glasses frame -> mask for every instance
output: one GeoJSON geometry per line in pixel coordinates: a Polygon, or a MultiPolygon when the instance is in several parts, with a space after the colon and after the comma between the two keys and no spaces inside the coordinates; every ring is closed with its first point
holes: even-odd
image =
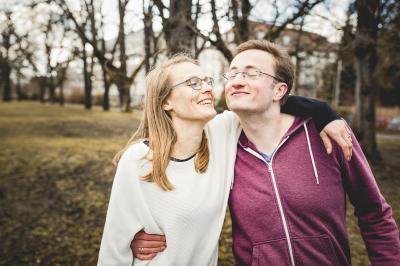
{"type": "MultiPolygon", "coordinates": [[[[230,78],[227,77],[230,72],[225,72],[223,75],[223,76],[227,81],[231,81],[236,78],[237,75],[242,74],[242,76],[245,80],[248,77],[254,77],[257,75],[249,75],[247,71],[239,71],[241,72],[236,72],[234,77],[230,78]]],[[[263,72],[259,70],[253,70],[258,73],[258,77],[262,74],[270,77],[280,82],[287,83],[282,80],[270,74],[263,72]]]]}
{"type": "Polygon", "coordinates": [[[203,89],[203,84],[206,83],[211,86],[212,90],[213,88],[214,82],[214,78],[210,77],[206,77],[202,79],[198,77],[192,77],[182,82],[176,84],[170,87],[170,89],[173,89],[183,84],[190,87],[194,90],[197,91],[203,89]],[[190,83],[191,80],[195,78],[198,79],[202,82],[198,88],[193,86],[193,83],[190,83]],[[206,81],[207,80],[209,81],[206,81]]]}

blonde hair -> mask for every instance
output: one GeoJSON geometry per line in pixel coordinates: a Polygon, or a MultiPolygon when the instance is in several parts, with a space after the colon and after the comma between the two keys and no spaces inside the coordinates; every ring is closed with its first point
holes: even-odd
{"type": "Polygon", "coordinates": [[[238,54],[247,50],[259,50],[264,51],[272,55],[274,59],[274,65],[273,63],[276,78],[283,82],[287,84],[288,89],[285,95],[281,100],[281,104],[285,103],[287,99],[292,88],[295,75],[295,69],[293,63],[291,62],[289,54],[280,46],[271,42],[264,40],[250,40],[241,44],[236,48],[234,52],[234,56],[238,55],[238,54]]]}
{"type": "MultiPolygon", "coordinates": [[[[168,179],[166,173],[166,169],[170,160],[172,151],[177,139],[177,135],[173,125],[171,117],[169,113],[163,109],[164,103],[172,91],[171,87],[172,85],[170,79],[172,67],[178,64],[188,62],[198,65],[197,61],[185,54],[177,54],[161,65],[150,71],[146,77],[146,91],[144,107],[144,118],[137,130],[129,140],[126,146],[114,156],[113,163],[116,165],[124,152],[132,145],[144,140],[148,140],[151,149],[146,158],[152,161],[152,169],[150,173],[141,178],[149,182],[154,182],[161,188],[166,191],[170,191],[174,188],[168,179]]],[[[204,173],[207,169],[209,160],[209,151],[207,139],[203,130],[201,143],[195,155],[195,170],[200,173],[204,173]]]]}

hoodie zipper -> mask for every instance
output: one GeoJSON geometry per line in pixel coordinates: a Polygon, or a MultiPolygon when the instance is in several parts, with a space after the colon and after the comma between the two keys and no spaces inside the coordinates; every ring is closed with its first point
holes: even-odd
{"type": "Polygon", "coordinates": [[[271,178],[273,185],[274,193],[277,200],[279,210],[281,217],[281,221],[283,226],[286,239],[289,251],[290,258],[292,266],[295,266],[294,256],[290,237],[289,232],[287,221],[285,216],[281,199],[278,189],[274,172],[273,171],[272,165],[273,159],[276,153],[281,146],[286,142],[289,137],[288,135],[278,146],[272,156],[271,161],[270,163],[266,162],[264,158],[257,152],[249,148],[244,147],[240,144],[245,151],[260,159],[267,165],[271,178]]]}

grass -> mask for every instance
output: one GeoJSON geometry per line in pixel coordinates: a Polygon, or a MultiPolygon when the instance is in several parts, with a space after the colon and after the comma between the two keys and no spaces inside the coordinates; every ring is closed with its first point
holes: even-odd
{"type": "MultiPolygon", "coordinates": [[[[0,222],[1,228],[0,265],[96,265],[97,257],[114,171],[111,161],[112,157],[125,143],[138,124],[139,114],[126,114],[115,112],[106,113],[99,110],[86,111],[80,106],[67,106],[63,107],[25,102],[20,103],[0,103],[0,222]]],[[[384,162],[374,166],[378,183],[388,202],[392,205],[397,224],[400,224],[400,182],[399,175],[400,141],[396,139],[379,143],[384,162]]],[[[363,243],[359,235],[358,228],[349,207],[348,212],[348,226],[352,250],[353,265],[369,265],[363,243]]],[[[230,230],[230,220],[227,218],[220,241],[220,265],[232,265],[230,230]]]]}

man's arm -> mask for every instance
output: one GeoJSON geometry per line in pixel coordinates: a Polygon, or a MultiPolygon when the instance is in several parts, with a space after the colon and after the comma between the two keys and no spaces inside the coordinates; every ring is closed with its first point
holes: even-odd
{"type": "Polygon", "coordinates": [[[343,161],[343,167],[342,171],[343,176],[344,186],[351,202],[354,207],[354,213],[358,220],[359,227],[368,252],[369,257],[372,265],[400,265],[400,247],[399,232],[392,215],[392,210],[389,204],[385,200],[376,183],[373,174],[363,153],[354,135],[352,135],[354,145],[353,156],[350,162],[343,161]]]}
{"type": "Polygon", "coordinates": [[[156,256],[158,252],[164,251],[166,247],[166,239],[164,235],[150,234],[141,231],[134,235],[134,239],[132,241],[130,246],[134,257],[135,257],[141,260],[151,260],[156,256]]]}
{"type": "Polygon", "coordinates": [[[330,154],[332,150],[332,144],[329,138],[332,138],[341,148],[346,159],[346,160],[350,160],[352,155],[352,141],[350,135],[350,130],[346,122],[333,110],[330,107],[327,103],[313,99],[297,96],[289,96],[286,102],[282,107],[281,112],[301,117],[312,117],[320,134],[328,154],[330,154]]]}

